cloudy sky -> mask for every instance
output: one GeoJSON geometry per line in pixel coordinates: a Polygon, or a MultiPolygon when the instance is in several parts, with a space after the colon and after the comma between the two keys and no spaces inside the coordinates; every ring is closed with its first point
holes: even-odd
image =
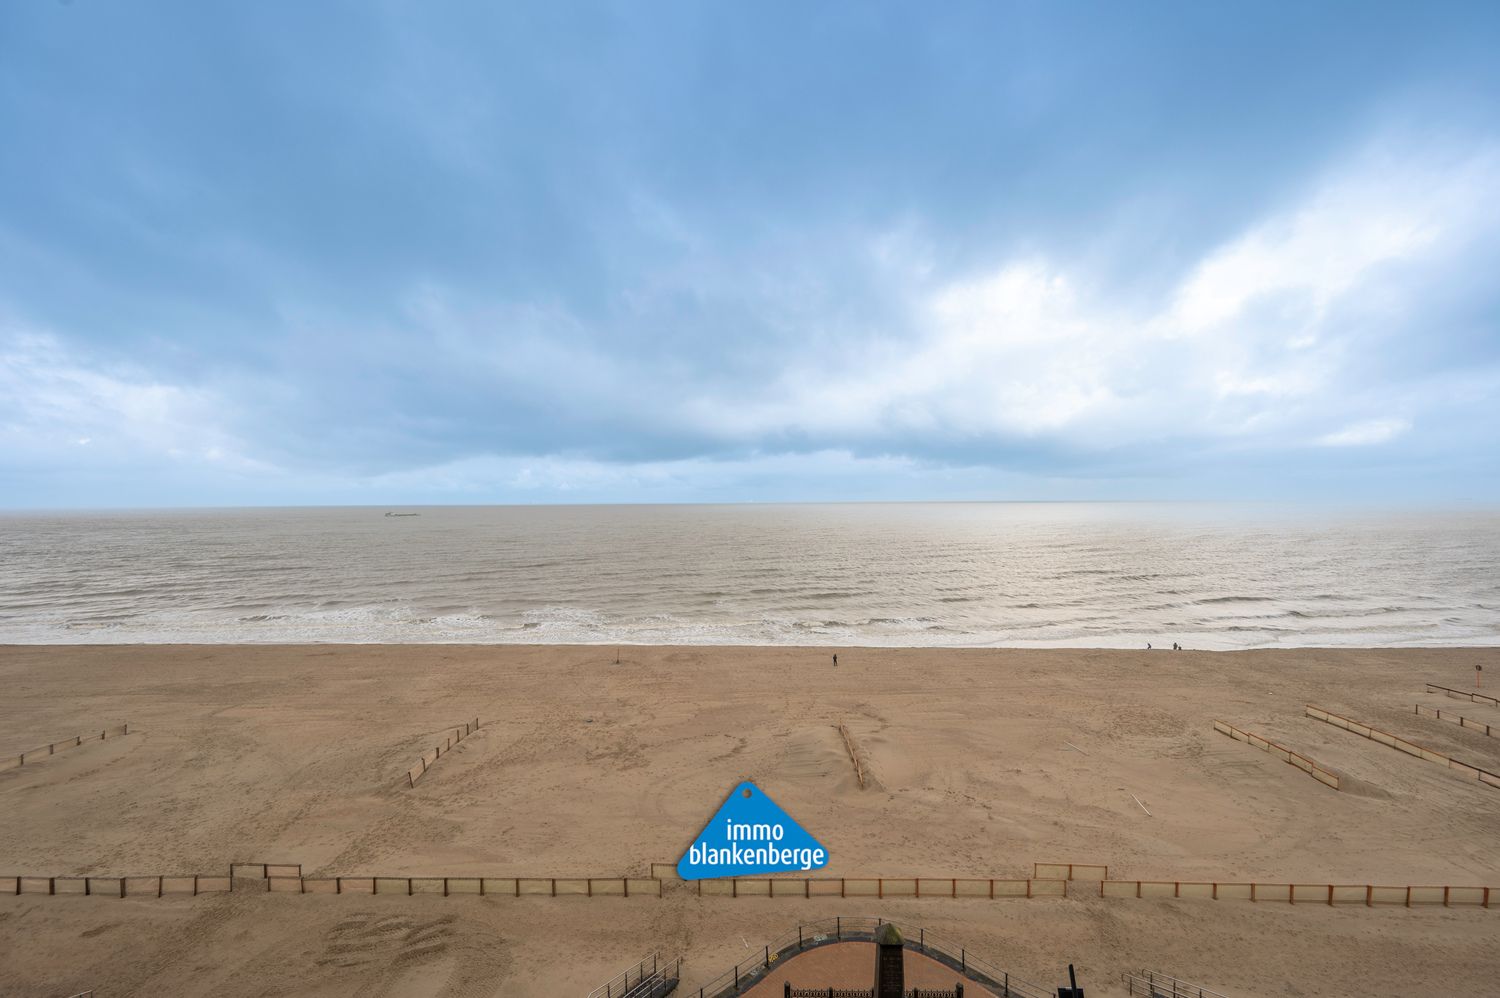
{"type": "Polygon", "coordinates": [[[0,4],[0,505],[11,507],[333,503],[985,498],[1500,500],[1500,6],[1493,3],[790,3],[130,2],[30,0],[0,4]]]}

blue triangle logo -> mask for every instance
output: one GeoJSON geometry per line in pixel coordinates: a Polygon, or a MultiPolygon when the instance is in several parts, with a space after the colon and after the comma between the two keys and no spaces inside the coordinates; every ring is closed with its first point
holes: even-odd
{"type": "Polygon", "coordinates": [[[802,872],[825,867],[828,861],[828,852],[778,805],[750,781],[737,786],[677,864],[677,872],[685,881],[791,871],[802,872]]]}

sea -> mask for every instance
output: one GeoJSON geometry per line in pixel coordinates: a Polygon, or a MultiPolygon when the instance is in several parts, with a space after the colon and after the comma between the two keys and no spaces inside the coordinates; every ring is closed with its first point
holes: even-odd
{"type": "Polygon", "coordinates": [[[1170,503],[895,503],[891,504],[533,506],[290,508],[0,514],[0,644],[127,643],[405,642],[879,646],[1008,646],[1248,648],[1266,647],[1500,645],[1500,509],[1383,510],[1170,503]]]}

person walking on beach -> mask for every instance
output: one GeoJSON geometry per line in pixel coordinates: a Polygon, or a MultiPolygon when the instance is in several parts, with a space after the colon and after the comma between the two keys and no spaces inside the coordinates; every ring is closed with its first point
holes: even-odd
{"type": "Polygon", "coordinates": [[[833,667],[837,667],[838,663],[838,657],[836,653],[832,654],[833,667]]]}

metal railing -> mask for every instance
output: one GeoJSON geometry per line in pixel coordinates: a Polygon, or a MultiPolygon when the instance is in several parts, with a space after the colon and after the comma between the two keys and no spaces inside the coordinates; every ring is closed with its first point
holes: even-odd
{"type": "MultiPolygon", "coordinates": [[[[874,942],[877,929],[891,920],[869,917],[837,917],[798,925],[762,947],[762,953],[736,965],[693,992],[687,992],[683,998],[728,998],[739,995],[764,978],[769,970],[780,961],[808,949],[849,941],[874,942]]],[[[905,949],[920,952],[984,986],[1001,998],[1052,998],[1053,991],[1020,979],[968,953],[966,949],[926,933],[924,929],[893,923],[903,933],[905,949]]]]}
{"type": "Polygon", "coordinates": [[[677,988],[679,981],[682,958],[678,957],[663,964],[659,969],[642,979],[633,987],[622,994],[619,998],[664,998],[677,988]]]}
{"type": "Polygon", "coordinates": [[[614,975],[587,994],[589,998],[634,998],[638,995],[651,995],[654,991],[654,985],[669,980],[675,981],[682,969],[682,956],[669,960],[663,960],[660,953],[646,953],[637,964],[614,975]]]}
{"type": "Polygon", "coordinates": [[[680,976],[682,957],[664,961],[660,959],[659,953],[653,952],[631,967],[590,992],[587,998],[654,998],[658,994],[665,994],[672,989],[661,990],[669,981],[674,988],[680,976]]]}
{"type": "Polygon", "coordinates": [[[1151,972],[1143,972],[1139,974],[1126,974],[1123,979],[1129,996],[1142,996],[1142,998],[1227,998],[1219,992],[1197,985],[1182,981],[1170,976],[1151,972]]]}

